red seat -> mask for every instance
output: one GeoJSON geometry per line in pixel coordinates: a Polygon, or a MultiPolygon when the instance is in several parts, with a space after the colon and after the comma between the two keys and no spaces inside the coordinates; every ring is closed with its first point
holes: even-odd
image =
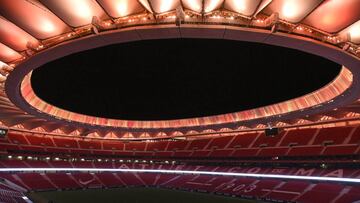
{"type": "Polygon", "coordinates": [[[101,143],[100,141],[90,140],[78,140],[78,141],[80,148],[85,149],[101,149],[101,143]]]}
{"type": "Polygon", "coordinates": [[[79,161],[81,162],[77,161],[79,162],[75,162],[71,163],[73,164],[75,168],[93,168],[93,161],[79,161]]]}
{"type": "Polygon", "coordinates": [[[167,178],[169,179],[168,181],[163,183],[163,185],[173,188],[183,188],[182,186],[188,181],[189,181],[194,178],[194,175],[177,175],[173,178],[167,178]]]}
{"type": "Polygon", "coordinates": [[[303,145],[307,145],[314,135],[317,130],[318,129],[314,129],[311,128],[307,129],[299,129],[291,130],[286,134],[281,143],[280,146],[289,146],[290,144],[303,145]]]}
{"type": "Polygon", "coordinates": [[[125,185],[130,186],[139,186],[144,185],[144,182],[140,179],[136,173],[132,173],[128,172],[129,173],[118,173],[116,174],[118,177],[125,185]]]}
{"type": "Polygon", "coordinates": [[[192,150],[194,149],[201,150],[205,148],[210,141],[210,139],[201,139],[197,140],[192,140],[188,148],[188,150],[192,150]]]}
{"type": "Polygon", "coordinates": [[[173,156],[176,157],[189,157],[192,152],[190,151],[175,151],[173,156]]]}
{"type": "Polygon", "coordinates": [[[260,181],[254,184],[249,185],[248,187],[243,190],[240,190],[240,194],[248,196],[259,197],[263,197],[283,181],[279,180],[263,179],[265,180],[260,180],[260,181]]]}
{"type": "Polygon", "coordinates": [[[83,187],[84,188],[96,188],[101,187],[103,186],[93,174],[85,173],[72,173],[71,175],[73,176],[77,183],[83,187]]]}
{"type": "Polygon", "coordinates": [[[354,129],[351,127],[334,127],[332,128],[324,128],[320,130],[315,139],[313,144],[316,145],[320,145],[326,142],[334,144],[343,144],[345,139],[350,135],[350,132],[354,129]]]}
{"type": "Polygon", "coordinates": [[[335,201],[335,203],[344,203],[355,202],[360,200],[360,187],[355,185],[353,186],[352,186],[350,190],[346,193],[341,196],[340,198],[335,201]]]}
{"type": "Polygon", "coordinates": [[[29,165],[34,168],[47,168],[52,167],[47,163],[49,162],[43,161],[26,161],[26,164],[29,165]]]}
{"type": "Polygon", "coordinates": [[[114,154],[117,155],[126,157],[133,156],[134,152],[126,151],[114,151],[114,154]]]}
{"type": "Polygon", "coordinates": [[[53,147],[54,145],[50,137],[50,136],[31,135],[27,136],[27,138],[30,143],[30,144],[34,145],[47,146],[53,147]]]}
{"type": "Polygon", "coordinates": [[[326,183],[319,183],[315,185],[316,186],[302,195],[297,199],[296,200],[297,202],[306,203],[311,203],[315,202],[328,203],[335,199],[334,198],[338,196],[344,186],[343,185],[332,183],[334,184],[326,183]]]}
{"type": "Polygon", "coordinates": [[[349,142],[349,144],[360,144],[360,127],[358,127],[354,132],[349,142]]]}
{"type": "Polygon", "coordinates": [[[245,134],[241,134],[237,135],[236,136],[233,141],[229,144],[228,148],[240,147],[245,148],[249,147],[249,146],[256,138],[258,134],[259,133],[249,133],[245,134]]]}
{"type": "Polygon", "coordinates": [[[292,192],[284,191],[275,190],[273,191],[267,195],[266,194],[266,199],[277,200],[277,201],[281,200],[282,201],[286,201],[290,202],[293,199],[299,196],[300,194],[296,192],[292,192]]]}
{"type": "Polygon", "coordinates": [[[10,150],[19,150],[20,149],[18,145],[12,144],[1,143],[0,146],[0,148],[7,151],[10,150]]]}
{"type": "Polygon", "coordinates": [[[167,147],[168,143],[167,141],[160,141],[158,142],[149,142],[147,145],[147,149],[145,150],[150,151],[165,151],[166,147],[167,147]]]}
{"type": "Polygon", "coordinates": [[[249,188],[250,185],[256,181],[256,179],[250,178],[239,178],[235,179],[235,177],[232,181],[228,181],[221,185],[217,188],[217,192],[224,194],[227,194],[236,195],[242,191],[249,188]]]}
{"type": "Polygon", "coordinates": [[[115,141],[111,142],[107,141],[104,141],[103,144],[103,149],[108,150],[124,150],[124,143],[115,141]]]}
{"type": "Polygon", "coordinates": [[[78,148],[78,145],[76,140],[74,139],[62,137],[55,136],[54,135],[53,140],[56,146],[60,147],[69,148],[78,148]]]}
{"type": "Polygon", "coordinates": [[[209,155],[210,151],[206,151],[202,150],[203,151],[194,151],[192,155],[190,156],[193,157],[207,157],[209,155]]]}
{"type": "Polygon", "coordinates": [[[193,175],[193,178],[185,182],[184,183],[181,187],[185,188],[192,189],[200,191],[205,191],[209,192],[213,190],[213,185],[212,181],[216,180],[218,177],[193,175]]]}
{"type": "Polygon", "coordinates": [[[65,148],[47,148],[46,150],[47,152],[56,153],[69,153],[69,150],[65,148]]]}
{"type": "Polygon", "coordinates": [[[70,149],[70,152],[73,154],[78,155],[82,155],[89,154],[92,152],[90,150],[80,149],[70,149]]]}
{"type": "Polygon", "coordinates": [[[125,150],[128,151],[145,151],[145,147],[146,143],[144,142],[129,142],[131,143],[126,143],[125,146],[125,150]]]}
{"type": "Polygon", "coordinates": [[[51,184],[48,180],[44,178],[45,174],[33,173],[20,173],[16,175],[28,186],[33,190],[41,190],[56,189],[56,187],[51,184]]]}
{"type": "Polygon", "coordinates": [[[81,185],[80,185],[75,181],[68,175],[65,173],[49,173],[45,175],[58,187],[62,189],[77,188],[81,188],[81,185]]]}
{"type": "Polygon", "coordinates": [[[190,142],[186,141],[170,141],[168,146],[167,151],[180,150],[184,150],[188,144],[190,142]]]}
{"type": "Polygon", "coordinates": [[[156,184],[160,186],[167,185],[173,180],[174,180],[179,177],[177,176],[179,175],[171,174],[161,174],[160,176],[159,174],[157,181],[156,179],[156,184]]]}
{"type": "Polygon", "coordinates": [[[26,185],[22,183],[24,182],[20,182],[18,178],[14,178],[16,177],[16,174],[2,173],[0,173],[0,177],[9,181],[23,188],[30,190],[32,188],[26,185]]]}
{"type": "Polygon", "coordinates": [[[224,137],[214,138],[212,139],[207,147],[207,149],[214,149],[212,148],[222,149],[226,147],[233,138],[233,136],[226,136],[224,137]]]}
{"type": "Polygon", "coordinates": [[[94,150],[93,149],[92,154],[97,155],[113,155],[113,152],[108,150],[94,150]]]}
{"type": "Polygon", "coordinates": [[[223,150],[219,149],[221,150],[215,150],[210,153],[209,157],[226,157],[230,156],[230,155],[233,151],[232,149],[228,150],[227,149],[223,150]]]}
{"type": "Polygon", "coordinates": [[[290,149],[287,147],[267,147],[265,148],[261,148],[260,151],[257,156],[266,157],[272,157],[281,156],[285,156],[286,152],[290,149]]]}
{"type": "Polygon", "coordinates": [[[48,163],[53,166],[55,168],[72,168],[71,162],[65,161],[53,161],[48,163]]]}
{"type": "Polygon", "coordinates": [[[21,148],[22,150],[31,151],[37,152],[41,152],[45,151],[44,147],[38,146],[33,146],[29,145],[31,146],[22,145],[21,148]]]}
{"type": "Polygon", "coordinates": [[[157,153],[156,151],[154,157],[171,157],[173,153],[174,152],[162,151],[158,151],[157,153]]]}
{"type": "Polygon", "coordinates": [[[235,151],[232,156],[233,157],[251,157],[256,156],[257,153],[259,149],[257,148],[252,148],[250,149],[239,149],[235,150],[235,151]]]}
{"type": "Polygon", "coordinates": [[[137,174],[139,178],[140,179],[144,182],[146,186],[154,186],[157,184],[154,184],[156,180],[158,175],[154,174],[146,173],[139,173],[137,174]]]}
{"type": "Polygon", "coordinates": [[[112,173],[99,173],[95,175],[98,177],[98,178],[105,186],[110,187],[117,187],[126,185],[117,177],[117,176],[112,173]]]}
{"type": "Polygon", "coordinates": [[[319,156],[324,147],[322,146],[304,146],[302,147],[294,147],[290,148],[290,151],[288,152],[288,156],[319,156]]]}
{"type": "Polygon", "coordinates": [[[356,151],[358,147],[358,145],[331,145],[326,147],[324,152],[323,155],[330,155],[334,156],[339,155],[350,155],[355,154],[356,151]]]}
{"type": "Polygon", "coordinates": [[[27,140],[26,140],[24,136],[26,135],[23,133],[13,132],[9,131],[11,132],[8,132],[7,136],[9,141],[16,144],[23,144],[27,145],[29,144],[27,140]]]}
{"type": "Polygon", "coordinates": [[[1,165],[5,166],[9,168],[25,168],[30,167],[26,164],[24,163],[26,162],[19,160],[1,160],[1,165]]]}
{"type": "Polygon", "coordinates": [[[93,164],[95,167],[96,168],[113,168],[113,162],[107,161],[109,162],[93,162],[93,164]]]}
{"type": "Polygon", "coordinates": [[[274,190],[269,194],[265,197],[268,199],[279,200],[286,201],[290,201],[297,197],[301,195],[310,184],[310,183],[303,181],[288,181],[279,187],[274,190]]]}
{"type": "Polygon", "coordinates": [[[286,191],[302,193],[310,184],[309,182],[303,181],[289,181],[287,182],[283,185],[280,187],[276,189],[278,190],[286,190],[286,191]]]}
{"type": "Polygon", "coordinates": [[[273,147],[277,145],[280,141],[282,137],[283,136],[285,131],[283,131],[278,134],[279,135],[273,136],[266,136],[265,133],[262,133],[260,134],[252,147],[258,147],[262,146],[273,147]]]}
{"type": "Polygon", "coordinates": [[[152,157],[153,156],[153,152],[136,152],[135,151],[134,156],[145,157],[152,157]]]}

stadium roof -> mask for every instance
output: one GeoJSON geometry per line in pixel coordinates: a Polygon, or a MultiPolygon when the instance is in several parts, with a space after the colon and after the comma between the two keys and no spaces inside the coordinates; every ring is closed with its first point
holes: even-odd
{"type": "Polygon", "coordinates": [[[97,137],[122,139],[172,137],[178,132],[182,134],[206,131],[260,129],[266,128],[268,123],[280,127],[343,120],[358,119],[360,88],[359,84],[360,50],[360,2],[356,0],[331,0],[327,1],[317,0],[209,0],[120,0],[116,1],[104,0],[39,0],[0,0],[0,84],[1,89],[0,108],[0,116],[1,124],[9,128],[79,135],[91,135],[97,137]],[[101,118],[70,112],[48,104],[35,95],[30,83],[31,71],[45,63],[70,54],[110,44],[148,39],[162,39],[164,38],[210,38],[257,42],[293,48],[327,58],[344,66],[341,72],[333,82],[322,88],[305,96],[276,104],[244,111],[215,116],[161,121],[135,121],[101,118]]]}

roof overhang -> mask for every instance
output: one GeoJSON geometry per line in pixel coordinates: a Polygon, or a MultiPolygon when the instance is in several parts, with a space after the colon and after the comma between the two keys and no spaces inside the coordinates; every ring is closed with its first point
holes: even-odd
{"type": "MultiPolygon", "coordinates": [[[[313,115],[330,115],[333,110],[356,108],[360,94],[359,86],[360,48],[360,4],[355,0],[323,1],[319,0],[295,1],[272,0],[255,1],[243,0],[239,1],[231,0],[182,1],[176,0],[115,1],[99,0],[95,2],[87,0],[76,1],[35,1],[30,6],[29,1],[20,0],[15,3],[9,0],[1,0],[0,23],[5,29],[0,29],[0,57],[1,63],[0,78],[1,88],[5,88],[6,94],[1,93],[2,123],[11,127],[22,124],[32,130],[38,127],[57,126],[51,130],[70,127],[81,131],[120,132],[124,135],[128,132],[149,132],[153,133],[182,131],[187,132],[194,130],[199,132],[209,129],[240,129],[245,125],[251,129],[264,128],[264,124],[288,121],[285,125],[294,125],[294,121],[313,115]],[[130,121],[99,118],[73,113],[48,104],[35,95],[29,83],[32,70],[48,62],[70,54],[111,44],[150,39],[163,39],[165,38],[209,38],[257,42],[296,49],[326,58],[344,66],[341,73],[329,84],[316,91],[295,99],[255,109],[216,116],[186,119],[161,121],[130,121]],[[347,13],[335,22],[327,23],[340,12],[347,13]],[[11,34],[18,36],[19,41],[12,40],[11,34]],[[31,18],[26,18],[27,13],[35,13],[31,18]],[[78,9],[85,10],[79,15],[78,9]],[[18,16],[14,12],[21,12],[18,16]]],[[[317,118],[314,122],[321,121],[317,118]]]]}

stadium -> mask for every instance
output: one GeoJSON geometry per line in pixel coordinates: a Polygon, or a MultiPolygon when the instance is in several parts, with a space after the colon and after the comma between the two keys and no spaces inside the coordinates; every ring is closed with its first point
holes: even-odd
{"type": "Polygon", "coordinates": [[[0,203],[119,202],[221,202],[360,203],[360,0],[0,0],[0,203]]]}

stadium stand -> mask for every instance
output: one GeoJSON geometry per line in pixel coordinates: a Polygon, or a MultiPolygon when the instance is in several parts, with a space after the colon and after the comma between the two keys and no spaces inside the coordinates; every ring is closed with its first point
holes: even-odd
{"type": "MultiPolygon", "coordinates": [[[[35,135],[27,134],[26,137],[16,132],[12,132],[0,142],[4,147],[0,167],[5,168],[128,168],[182,170],[229,172],[316,176],[350,178],[358,178],[360,174],[359,168],[353,165],[353,158],[359,156],[359,129],[355,127],[336,127],[332,128],[285,129],[281,131],[279,135],[272,137],[267,137],[261,132],[241,133],[193,140],[138,142],[126,143],[118,141],[114,142],[100,140],[96,141],[53,136],[35,135]],[[320,167],[318,161],[318,157],[329,158],[328,165],[332,168],[320,167]],[[223,164],[213,166],[213,162],[218,159],[223,160],[223,164]],[[339,167],[336,163],[349,163],[343,168],[339,167]],[[341,133],[341,137],[334,135],[341,133]],[[276,166],[272,163],[282,164],[276,166]],[[334,164],[330,164],[334,160],[334,164]]],[[[311,202],[315,201],[324,202],[342,203],[355,201],[360,199],[358,184],[324,182],[320,181],[290,180],[262,178],[238,177],[187,174],[182,175],[176,174],[139,173],[131,172],[122,173],[114,172],[43,172],[39,173],[31,172],[8,173],[1,172],[0,177],[7,182],[29,191],[64,190],[91,188],[136,187],[158,187],[210,193],[270,201],[297,202],[311,202]]],[[[23,191],[13,190],[0,182],[0,194],[6,194],[3,199],[10,202],[22,202],[17,200],[23,197],[23,191]]]]}
{"type": "MultiPolygon", "coordinates": [[[[189,175],[169,174],[146,173],[124,172],[126,173],[103,172],[98,173],[86,172],[48,172],[40,173],[26,172],[14,174],[3,172],[0,175],[2,179],[33,191],[68,189],[114,187],[145,186],[158,186],[171,188],[230,195],[267,200],[276,200],[302,202],[312,202],[315,196],[321,202],[346,202],[350,199],[352,200],[360,198],[358,185],[342,183],[321,182],[274,179],[265,179],[208,175],[189,175]]],[[[70,162],[72,167],[77,168],[116,168],[161,169],[182,169],[198,171],[238,172],[247,173],[272,174],[317,176],[330,177],[354,178],[360,175],[359,169],[334,169],[278,167],[279,168],[244,167],[230,167],[183,165],[172,165],[150,164],[110,162],[101,162],[94,160],[90,161],[70,162]]],[[[1,160],[1,165],[11,166],[32,167],[37,168],[47,166],[56,166],[58,162],[64,163],[64,161],[30,161],[8,160],[1,160]]]]}
{"type": "Polygon", "coordinates": [[[333,127],[335,128],[307,129],[293,129],[281,131],[279,135],[272,137],[265,136],[264,133],[243,133],[235,135],[226,135],[219,137],[198,139],[187,141],[164,141],[142,142],[131,142],[131,143],[103,141],[86,140],[62,137],[51,137],[27,134],[26,138],[18,133],[9,133],[8,138],[2,141],[3,150],[11,152],[24,151],[71,154],[88,154],[110,156],[110,155],[144,157],[167,157],[178,158],[189,157],[194,158],[219,157],[227,157],[230,155],[234,158],[259,157],[286,157],[327,156],[358,155],[359,151],[359,144],[358,142],[360,130],[355,127],[333,127]],[[335,136],[338,134],[342,136],[335,136]]]}

